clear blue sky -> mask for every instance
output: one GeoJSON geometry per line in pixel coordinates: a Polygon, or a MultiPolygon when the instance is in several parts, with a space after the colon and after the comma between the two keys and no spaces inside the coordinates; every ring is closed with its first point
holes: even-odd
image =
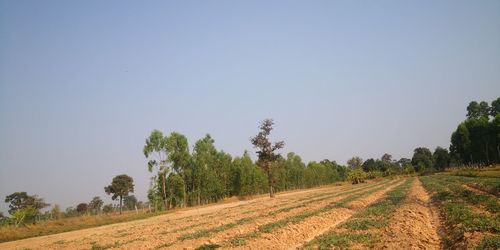
{"type": "Polygon", "coordinates": [[[150,177],[142,151],[145,138],[155,127],[165,132],[177,131],[186,135],[191,145],[208,132],[215,138],[217,147],[236,156],[246,149],[252,150],[249,138],[257,132],[258,122],[267,117],[276,119],[275,138],[286,140],[284,152],[295,151],[307,161],[327,158],[343,163],[351,156],[379,157],[387,151],[397,158],[410,157],[415,146],[448,147],[451,133],[464,118],[466,104],[473,99],[491,101],[500,95],[500,1],[158,1],[1,1],[0,5],[0,199],[0,211],[6,211],[5,196],[16,191],[27,191],[45,198],[47,202],[65,207],[88,201],[95,195],[105,197],[103,189],[115,175],[125,173],[135,178],[137,198],[145,200],[150,177]]]}

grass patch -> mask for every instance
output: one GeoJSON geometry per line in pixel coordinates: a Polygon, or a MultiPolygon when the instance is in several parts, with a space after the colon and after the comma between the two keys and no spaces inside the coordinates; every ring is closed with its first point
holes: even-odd
{"type": "Polygon", "coordinates": [[[488,249],[497,250],[495,249],[500,249],[500,236],[484,236],[478,244],[475,249],[479,250],[488,249]]]}
{"type": "Polygon", "coordinates": [[[169,211],[161,213],[142,213],[136,214],[135,212],[125,213],[121,215],[117,214],[110,215],[90,216],[82,216],[45,221],[40,222],[34,225],[30,225],[23,227],[16,227],[11,225],[1,226],[0,229],[0,243],[10,241],[33,237],[42,236],[77,230],[95,227],[112,224],[144,219],[165,214],[169,211]]]}
{"type": "MultiPolygon", "coordinates": [[[[500,233],[500,216],[498,216],[499,207],[498,200],[488,195],[479,194],[465,188],[462,185],[470,184],[471,178],[458,176],[436,175],[432,176],[420,177],[425,188],[433,194],[432,198],[440,210],[443,215],[446,229],[446,234],[444,238],[445,248],[455,248],[456,245],[467,240],[464,236],[466,232],[490,232],[496,234],[500,233]],[[492,213],[492,215],[480,212],[475,212],[474,209],[483,209],[492,213]]],[[[473,179],[477,180],[476,183],[494,183],[491,179],[487,178],[478,177],[473,179]]],[[[486,244],[491,241],[488,237],[485,242],[477,245],[486,244]]]]}
{"type": "Polygon", "coordinates": [[[196,250],[209,250],[219,248],[222,246],[215,244],[206,244],[204,245],[203,245],[199,247],[196,248],[196,250]]]}
{"type": "Polygon", "coordinates": [[[387,226],[388,223],[385,221],[374,219],[353,219],[355,220],[350,220],[341,225],[340,227],[355,230],[366,230],[370,228],[381,228],[387,226]]]}
{"type": "Polygon", "coordinates": [[[193,233],[186,234],[178,237],[177,239],[181,241],[192,239],[196,239],[209,236],[232,228],[237,226],[238,225],[242,224],[247,223],[260,217],[246,217],[248,218],[243,218],[233,223],[230,223],[226,224],[216,227],[208,229],[200,230],[193,233]]]}
{"type": "Polygon", "coordinates": [[[365,233],[365,234],[341,233],[338,234],[334,233],[326,234],[322,235],[307,243],[301,248],[306,249],[330,249],[334,248],[347,249],[354,243],[360,243],[368,247],[372,246],[375,239],[373,235],[365,233]]]}

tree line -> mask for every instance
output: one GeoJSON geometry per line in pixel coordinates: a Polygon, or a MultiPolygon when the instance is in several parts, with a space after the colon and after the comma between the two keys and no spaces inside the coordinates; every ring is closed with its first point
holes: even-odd
{"type": "Polygon", "coordinates": [[[491,102],[491,106],[485,101],[478,102],[474,101],[470,102],[467,108],[467,116],[465,121],[461,122],[451,136],[451,141],[450,150],[454,165],[472,165],[481,166],[500,163],[500,98],[491,102]]]}
{"type": "Polygon", "coordinates": [[[273,120],[267,119],[260,124],[260,132],[251,139],[251,143],[257,150],[258,161],[254,162],[246,150],[242,156],[235,157],[215,147],[215,141],[209,134],[195,142],[191,151],[186,136],[174,131],[167,136],[158,130],[154,130],[146,140],[143,152],[148,161],[148,171],[157,173],[152,179],[150,188],[148,192],[148,199],[155,209],[159,210],[182,206],[192,206],[216,202],[227,197],[256,195],[268,192],[273,198],[274,192],[322,185],[345,179],[347,170],[345,166],[341,166],[334,161],[325,160],[321,162],[312,162],[305,164],[299,156],[292,152],[287,154],[286,158],[276,152],[284,146],[284,141],[272,143],[268,138],[273,128],[273,120]]]}
{"type": "Polygon", "coordinates": [[[118,210],[122,212],[122,204],[129,210],[147,207],[151,210],[158,211],[178,207],[193,206],[215,202],[231,196],[246,196],[268,193],[272,198],[275,192],[312,187],[348,180],[354,183],[360,183],[367,179],[400,174],[426,174],[444,170],[448,167],[470,165],[479,166],[500,163],[500,97],[489,104],[485,101],[479,102],[473,101],[468,104],[466,118],[451,135],[451,142],[449,150],[438,146],[433,153],[429,148],[421,147],[415,148],[412,158],[393,159],[391,155],[386,153],[378,159],[369,158],[365,161],[356,155],[347,161],[347,166],[341,165],[334,161],[326,159],[319,162],[304,163],[299,155],[291,152],[284,157],[277,152],[285,146],[284,141],[270,142],[269,137],[275,123],[269,118],[260,123],[258,134],[250,139],[251,144],[256,148],[257,160],[253,161],[246,150],[242,156],[233,157],[229,154],[215,147],[215,140],[208,134],[196,141],[191,149],[185,136],[177,132],[173,132],[167,135],[158,130],[153,130],[145,142],[143,153],[147,160],[147,169],[155,174],[151,179],[147,202],[137,201],[134,195],[128,195],[134,192],[133,179],[125,174],[114,177],[110,185],[103,188],[107,195],[112,195],[112,200],[120,200],[118,205],[104,204],[100,197],[96,196],[88,203],[80,203],[75,207],[69,207],[63,212],[58,205],[54,205],[51,210],[42,214],[41,210],[51,205],[36,195],[29,195],[25,192],[15,192],[5,197],[5,202],[9,204],[10,219],[0,213],[0,223],[18,225],[46,218],[56,219],[84,214],[96,215],[118,210]]]}

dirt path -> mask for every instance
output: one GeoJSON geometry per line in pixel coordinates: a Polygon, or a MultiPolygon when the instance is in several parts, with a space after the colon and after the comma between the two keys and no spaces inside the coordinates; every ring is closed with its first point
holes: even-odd
{"type": "Polygon", "coordinates": [[[437,230],[440,224],[437,214],[431,207],[430,203],[429,196],[423,187],[418,177],[413,183],[406,201],[401,207],[397,209],[389,225],[382,234],[381,238],[381,242],[377,249],[440,249],[441,244],[441,240],[438,235],[437,230]]]}

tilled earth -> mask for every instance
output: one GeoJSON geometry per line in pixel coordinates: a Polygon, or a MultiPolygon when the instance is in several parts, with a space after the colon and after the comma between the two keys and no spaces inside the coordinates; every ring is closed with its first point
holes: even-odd
{"type": "MultiPolygon", "coordinates": [[[[358,185],[334,186],[279,194],[273,199],[263,197],[250,200],[183,210],[147,219],[58,234],[27,239],[0,244],[0,249],[191,249],[195,249],[202,246],[211,247],[254,249],[288,249],[298,247],[348,219],[356,212],[362,210],[382,197],[396,186],[402,183],[402,179],[372,182],[358,185]]],[[[416,221],[423,226],[428,222],[427,197],[418,182],[412,191],[414,203],[410,205],[422,207],[425,219],[416,221]]],[[[434,235],[431,231],[428,238],[431,249],[438,245],[434,235]]],[[[398,211],[403,219],[407,211],[406,207],[398,211]]],[[[411,237],[412,231],[403,231],[404,235],[411,237]]],[[[390,226],[396,228],[402,225],[398,223],[390,226]]]]}

